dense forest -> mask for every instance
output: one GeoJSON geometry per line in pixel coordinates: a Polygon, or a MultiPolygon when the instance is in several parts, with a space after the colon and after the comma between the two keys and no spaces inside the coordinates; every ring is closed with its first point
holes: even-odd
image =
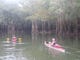
{"type": "Polygon", "coordinates": [[[13,1],[13,3],[10,3],[12,2],[7,0],[3,1],[5,0],[0,0],[0,35],[3,34],[7,34],[9,35],[22,33],[20,34],[32,34],[30,33],[38,34],[36,33],[43,34],[41,33],[48,34],[52,34],[52,33],[56,35],[57,37],[62,36],[72,36],[74,37],[79,38],[80,34],[80,14],[79,16],[80,12],[80,0],[23,0],[19,1],[21,0],[16,0],[16,2],[14,2],[14,0],[13,1]]]}

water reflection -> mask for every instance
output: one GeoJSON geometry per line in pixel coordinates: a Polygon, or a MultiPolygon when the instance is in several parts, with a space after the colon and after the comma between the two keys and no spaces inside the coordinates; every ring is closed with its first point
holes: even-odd
{"type": "Polygon", "coordinates": [[[0,58],[0,60],[28,60],[24,57],[23,52],[24,51],[23,47],[20,47],[21,44],[23,44],[23,43],[17,44],[19,43],[15,43],[15,44],[11,42],[8,43],[7,41],[3,41],[2,44],[3,54],[0,58]],[[17,47],[18,45],[18,49],[17,47]]]}
{"type": "MultiPolygon", "coordinates": [[[[33,51],[31,55],[36,57],[33,57],[35,60],[40,60],[41,58],[44,58],[42,60],[79,60],[80,59],[80,53],[77,53],[77,51],[80,51],[80,49],[77,48],[77,47],[74,47],[76,45],[72,44],[73,41],[75,41],[75,39],[73,39],[73,41],[71,41],[71,39],[68,38],[68,39],[63,39],[62,38],[57,40],[57,43],[59,43],[60,45],[62,45],[63,48],[67,51],[65,53],[61,53],[61,52],[52,49],[49,49],[49,48],[45,48],[45,46],[44,45],[43,42],[46,40],[48,41],[50,41],[50,39],[52,39],[52,37],[55,37],[51,35],[48,38],[47,35],[41,36],[41,37],[39,36],[38,35],[35,37],[33,34],[34,39],[33,39],[34,41],[33,42],[36,41],[36,43],[34,44],[34,46],[31,47],[35,47],[36,46],[37,48],[35,49],[35,48],[33,48],[32,52],[33,51]],[[39,49],[42,46],[42,48],[41,49],[39,49]],[[37,39],[35,39],[37,37],[37,39]],[[41,49],[43,49],[42,51],[41,49]],[[36,45],[37,45],[37,46],[36,45]],[[44,46],[44,47],[43,46],[44,46]],[[38,49],[39,49],[39,50],[38,49]],[[41,50],[41,51],[40,51],[41,50]],[[34,53],[35,52],[35,53],[34,53]]],[[[79,46],[79,44],[77,44],[79,46]]],[[[76,43],[75,43],[76,44],[76,43]]]]}
{"type": "Polygon", "coordinates": [[[23,43],[21,43],[17,42],[16,44],[10,43],[12,42],[7,42],[2,40],[0,43],[0,49],[1,47],[0,52],[0,57],[1,55],[0,60],[80,60],[80,49],[79,49],[72,47],[71,42],[68,40],[67,39],[63,40],[64,39],[60,40],[57,40],[57,44],[58,43],[63,46],[63,48],[67,51],[64,53],[60,52],[52,49],[50,49],[46,47],[45,46],[43,43],[45,40],[50,41],[53,36],[52,35],[48,37],[46,36],[39,35],[35,36],[33,34],[33,39],[31,35],[29,36],[26,35],[23,40],[23,43]]]}

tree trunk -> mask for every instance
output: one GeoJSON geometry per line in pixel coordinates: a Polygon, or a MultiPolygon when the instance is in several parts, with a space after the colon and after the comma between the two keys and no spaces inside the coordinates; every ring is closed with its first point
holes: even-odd
{"type": "Polygon", "coordinates": [[[38,32],[37,34],[38,30],[37,27],[37,23],[34,21],[32,21],[32,44],[35,44],[38,39],[37,38],[38,32]]]}
{"type": "Polygon", "coordinates": [[[45,41],[44,35],[45,37],[45,21],[43,21],[42,26],[42,43],[43,41],[44,39],[45,41]]]}
{"type": "Polygon", "coordinates": [[[47,33],[48,31],[47,35],[47,39],[45,39],[50,41],[51,30],[50,29],[50,22],[48,20],[48,29],[47,33]]]}

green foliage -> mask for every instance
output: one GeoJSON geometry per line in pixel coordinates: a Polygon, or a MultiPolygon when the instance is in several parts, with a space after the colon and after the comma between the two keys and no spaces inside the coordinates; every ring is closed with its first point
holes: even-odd
{"type": "MultiPolygon", "coordinates": [[[[66,24],[70,26],[70,24],[68,23],[72,22],[77,21],[77,18],[80,18],[80,1],[78,0],[21,0],[17,1],[14,3],[8,3],[2,0],[0,0],[0,23],[4,23],[5,25],[9,25],[13,24],[11,23],[13,20],[14,24],[14,25],[18,26],[19,22],[21,21],[23,23],[21,20],[25,21],[24,22],[28,20],[34,21],[39,20],[46,22],[49,21],[56,22],[54,21],[59,21],[60,26],[64,25],[65,27],[65,22],[69,24],[66,24]]],[[[77,22],[73,23],[76,24],[76,23],[77,22]]],[[[37,25],[37,23],[34,24],[37,25]]],[[[50,24],[49,22],[48,24],[50,24]]]]}

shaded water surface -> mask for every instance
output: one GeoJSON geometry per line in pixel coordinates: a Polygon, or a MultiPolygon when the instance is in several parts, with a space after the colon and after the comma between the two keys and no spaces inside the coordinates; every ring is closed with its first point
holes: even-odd
{"type": "Polygon", "coordinates": [[[74,41],[76,40],[72,40],[71,42],[71,39],[57,40],[57,43],[61,44],[63,47],[64,49],[65,47],[66,52],[64,53],[51,49],[48,48],[44,46],[43,42],[46,40],[49,41],[51,41],[51,38],[55,36],[50,35],[50,36],[37,35],[37,36],[26,35],[22,37],[22,41],[20,44],[17,39],[17,43],[15,44],[13,44],[10,40],[10,43],[7,43],[6,40],[7,37],[4,37],[0,39],[0,60],[80,60],[80,53],[79,44],[74,41]],[[73,41],[75,42],[72,42],[73,41]]]}

